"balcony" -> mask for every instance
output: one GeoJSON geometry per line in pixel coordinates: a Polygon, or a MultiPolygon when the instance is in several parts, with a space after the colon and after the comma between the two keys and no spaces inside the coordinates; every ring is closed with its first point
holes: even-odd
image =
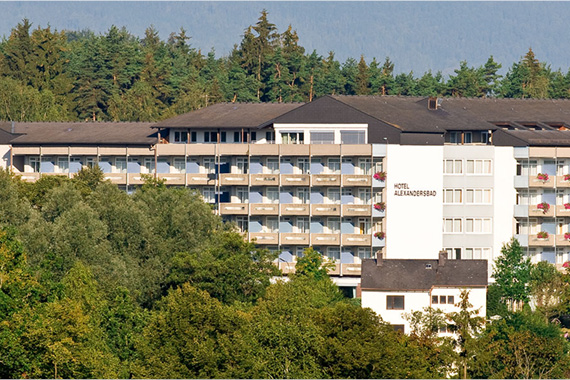
{"type": "Polygon", "coordinates": [[[309,175],[297,174],[298,175],[291,174],[283,174],[279,177],[281,177],[281,185],[284,186],[309,186],[310,184],[310,177],[309,175]]]}
{"type": "Polygon", "coordinates": [[[254,174],[250,175],[250,180],[251,186],[278,186],[279,184],[279,175],[271,174],[254,174]]]}
{"type": "Polygon", "coordinates": [[[310,215],[310,205],[308,204],[281,204],[280,207],[281,211],[281,215],[291,215],[306,216],[310,215]]]}
{"type": "Polygon", "coordinates": [[[223,173],[225,174],[220,174],[220,183],[222,186],[227,185],[248,186],[249,182],[249,177],[247,174],[243,174],[223,173]]]}
{"type": "Polygon", "coordinates": [[[546,180],[538,179],[537,176],[530,176],[529,179],[529,187],[536,188],[553,188],[556,181],[556,180],[552,178],[555,176],[551,176],[546,180]]]}
{"type": "Polygon", "coordinates": [[[143,184],[145,183],[145,179],[143,178],[143,174],[139,173],[129,173],[128,176],[128,181],[129,185],[134,185],[143,184]]]}
{"type": "Polygon", "coordinates": [[[332,268],[329,270],[327,272],[328,275],[341,275],[341,264],[339,263],[332,263],[332,268]]]}
{"type": "Polygon", "coordinates": [[[570,188],[570,180],[564,180],[564,177],[566,176],[557,176],[556,179],[556,186],[560,188],[570,188]]]}
{"type": "Polygon", "coordinates": [[[255,204],[251,204],[250,207],[250,214],[253,215],[278,215],[279,213],[279,205],[277,204],[262,204],[257,203],[255,204]]]}
{"type": "Polygon", "coordinates": [[[296,263],[294,262],[280,262],[282,261],[278,262],[278,267],[284,275],[293,274],[295,273],[295,269],[296,263]]]}
{"type": "Polygon", "coordinates": [[[529,209],[528,205],[515,205],[514,208],[514,217],[519,218],[524,218],[529,216],[529,209]]]}
{"type": "Polygon", "coordinates": [[[521,246],[526,247],[530,246],[529,245],[529,235],[523,234],[516,234],[515,233],[514,238],[518,240],[521,246]]]}
{"type": "Polygon", "coordinates": [[[312,175],[312,186],[340,186],[341,182],[341,176],[337,174],[315,174],[317,175],[312,175]]]}
{"type": "Polygon", "coordinates": [[[36,172],[23,172],[18,174],[23,181],[29,182],[33,182],[37,181],[40,177],[40,173],[36,172]]]}
{"type": "Polygon", "coordinates": [[[361,264],[351,263],[353,264],[340,264],[341,266],[341,275],[344,276],[360,276],[361,274],[361,264]]]}
{"type": "Polygon", "coordinates": [[[549,234],[548,238],[538,238],[536,233],[528,236],[528,245],[531,246],[554,246],[554,240],[555,242],[554,236],[553,234],[549,234]]]}
{"type": "Polygon", "coordinates": [[[570,239],[566,239],[564,238],[564,234],[557,234],[556,237],[556,246],[561,246],[570,247],[570,239]]]}
{"type": "Polygon", "coordinates": [[[529,177],[527,176],[515,176],[514,179],[514,187],[517,188],[528,188],[529,186],[529,177]]]}
{"type": "Polygon", "coordinates": [[[380,239],[373,236],[371,237],[372,243],[371,241],[373,249],[374,248],[378,248],[385,247],[386,243],[386,238],[380,239]]]}
{"type": "Polygon", "coordinates": [[[104,179],[110,181],[115,184],[121,185],[126,184],[127,176],[127,174],[121,173],[104,173],[104,179]]]}
{"type": "Polygon", "coordinates": [[[249,234],[249,238],[250,242],[255,240],[257,244],[272,245],[278,245],[279,239],[279,234],[277,233],[269,233],[260,232],[256,233],[251,233],[249,234]]]}
{"type": "Polygon", "coordinates": [[[169,174],[163,173],[159,173],[158,175],[158,179],[165,180],[167,185],[185,185],[185,174],[175,173],[169,174]]]}
{"type": "Polygon", "coordinates": [[[310,244],[310,237],[309,233],[281,233],[280,236],[280,244],[285,245],[302,245],[309,246],[310,244]]]}
{"type": "Polygon", "coordinates": [[[219,206],[220,213],[223,215],[247,215],[249,211],[248,204],[238,203],[221,203],[219,206]]]}
{"type": "Polygon", "coordinates": [[[370,187],[372,184],[372,177],[369,175],[342,175],[342,185],[350,187],[355,186],[359,186],[370,187]]]}
{"type": "Polygon", "coordinates": [[[554,215],[555,206],[554,205],[550,205],[550,207],[546,213],[544,209],[542,209],[538,208],[537,205],[530,205],[528,211],[528,216],[531,217],[553,217],[554,215]]]}
{"type": "Polygon", "coordinates": [[[345,246],[371,246],[371,242],[372,238],[370,234],[342,234],[342,245],[345,246]]]}
{"type": "Polygon", "coordinates": [[[340,204],[312,204],[311,207],[312,215],[315,216],[340,216],[341,206],[340,204]]]}
{"type": "Polygon", "coordinates": [[[559,217],[570,217],[570,208],[567,209],[564,205],[556,205],[556,216],[559,217]]]}
{"type": "Polygon", "coordinates": [[[342,205],[342,212],[343,216],[371,216],[371,205],[367,205],[365,204],[361,205],[351,204],[344,204],[346,205],[342,205]]]}
{"type": "Polygon", "coordinates": [[[313,234],[315,233],[311,234],[311,245],[317,246],[330,245],[340,245],[340,234],[327,234],[323,233],[319,234],[313,234]]]}
{"type": "Polygon", "coordinates": [[[198,185],[208,185],[212,186],[216,185],[215,174],[200,174],[196,173],[198,174],[186,174],[187,183],[189,186],[198,185]]]}

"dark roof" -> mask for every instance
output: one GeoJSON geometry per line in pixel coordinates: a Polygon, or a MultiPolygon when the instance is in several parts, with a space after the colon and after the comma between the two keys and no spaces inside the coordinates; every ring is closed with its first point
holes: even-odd
{"type": "Polygon", "coordinates": [[[166,128],[174,127],[187,128],[256,128],[266,124],[277,117],[302,105],[304,103],[219,103],[211,106],[177,116],[154,124],[155,127],[166,128]]]}
{"type": "Polygon", "coordinates": [[[18,136],[18,134],[12,132],[13,123],[11,122],[0,122],[0,144],[10,144],[10,143],[14,138],[18,136]]]}
{"type": "Polygon", "coordinates": [[[446,260],[443,266],[438,266],[439,260],[409,259],[383,259],[383,264],[379,267],[375,258],[362,261],[361,289],[394,291],[403,290],[428,290],[435,286],[472,287],[486,286],[488,283],[487,260],[446,260]],[[431,265],[431,269],[426,269],[426,265],[431,265]]]}
{"type": "MultiPolygon", "coordinates": [[[[514,146],[570,146],[570,131],[566,130],[565,131],[553,130],[540,130],[536,131],[532,130],[503,130],[502,132],[510,138],[505,145],[514,146]],[[519,141],[521,143],[516,143],[515,141],[519,141]]],[[[499,140],[494,137],[494,141],[497,140],[496,145],[502,145],[499,140]]]]}
{"type": "MultiPolygon", "coordinates": [[[[151,127],[154,123],[140,122],[16,122],[14,125],[14,132],[21,135],[12,139],[10,143],[14,145],[47,144],[110,144],[133,145],[148,145],[156,142],[156,132],[151,127]]],[[[0,129],[11,128],[11,123],[2,123],[0,129]]]]}

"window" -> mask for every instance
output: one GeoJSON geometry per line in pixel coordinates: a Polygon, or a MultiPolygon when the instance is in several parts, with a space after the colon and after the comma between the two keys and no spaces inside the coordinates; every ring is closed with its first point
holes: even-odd
{"type": "Polygon", "coordinates": [[[176,173],[182,173],[182,174],[186,172],[186,162],[184,158],[174,158],[173,161],[173,172],[176,173]]]}
{"type": "Polygon", "coordinates": [[[214,174],[216,170],[215,166],[215,158],[213,157],[203,158],[203,163],[204,169],[206,174],[214,174]]]}
{"type": "Polygon", "coordinates": [[[340,232],[340,218],[336,217],[331,217],[327,218],[327,224],[328,232],[331,233],[335,233],[335,234],[340,232]]]}
{"type": "Polygon", "coordinates": [[[330,173],[335,174],[340,174],[340,167],[341,163],[340,162],[340,158],[329,158],[328,161],[328,168],[330,173]]]}
{"type": "Polygon", "coordinates": [[[279,228],[279,222],[277,217],[267,217],[266,220],[266,227],[265,232],[274,233],[278,232],[279,228]]]}
{"type": "Polygon", "coordinates": [[[203,188],[202,189],[202,195],[205,203],[215,203],[216,201],[215,187],[205,187],[203,188]]]}
{"type": "Polygon", "coordinates": [[[267,203],[275,204],[279,203],[279,188],[275,187],[269,187],[266,189],[267,203]]]}
{"type": "Polygon", "coordinates": [[[459,132],[450,132],[450,143],[455,144],[460,144],[461,142],[461,133],[459,132]]]}
{"type": "Polygon", "coordinates": [[[461,174],[463,173],[462,168],[463,170],[462,164],[462,160],[445,160],[443,161],[444,165],[444,174],[461,174]]]}
{"type": "Polygon", "coordinates": [[[439,300],[440,302],[438,303],[442,304],[446,304],[446,301],[447,297],[445,296],[439,296],[439,300]]]}
{"type": "Polygon", "coordinates": [[[444,221],[444,233],[461,233],[462,231],[462,219],[458,218],[445,218],[444,221]]]}
{"type": "Polygon", "coordinates": [[[40,170],[40,161],[39,157],[29,157],[29,163],[32,172],[39,172],[40,170]]]}
{"type": "Polygon", "coordinates": [[[391,325],[393,329],[395,332],[399,332],[403,334],[405,333],[405,325],[397,324],[399,325],[391,325]]]}
{"type": "Polygon", "coordinates": [[[466,174],[492,174],[492,161],[489,159],[481,159],[479,160],[466,160],[466,174]]]}
{"type": "Polygon", "coordinates": [[[247,174],[248,172],[248,158],[246,157],[239,157],[237,158],[236,159],[236,163],[237,173],[240,174],[247,174]]]}
{"type": "Polygon", "coordinates": [[[204,132],[204,142],[209,143],[217,143],[218,141],[218,133],[216,132],[204,132]]]}
{"type": "Polygon", "coordinates": [[[432,304],[438,304],[439,302],[438,303],[439,297],[437,295],[433,295],[435,296],[432,296],[432,304]]]}
{"type": "Polygon", "coordinates": [[[334,132],[311,132],[310,135],[311,140],[311,144],[334,144],[334,132]]]}
{"type": "Polygon", "coordinates": [[[371,250],[370,247],[359,247],[357,253],[358,257],[361,259],[367,259],[372,258],[371,254],[371,250]]]}
{"type": "Polygon", "coordinates": [[[327,257],[333,261],[340,260],[340,247],[328,247],[327,250],[327,257]]]}
{"type": "Polygon", "coordinates": [[[238,203],[248,203],[249,193],[248,188],[246,187],[237,187],[236,192],[236,194],[238,199],[238,203]]]}
{"type": "Polygon", "coordinates": [[[304,204],[308,204],[310,200],[310,195],[309,188],[304,187],[301,187],[297,188],[297,193],[298,203],[304,204]]]}
{"type": "Polygon", "coordinates": [[[490,144],[491,142],[491,132],[487,132],[489,131],[485,132],[481,132],[481,142],[484,144],[490,144]]]}
{"type": "Polygon", "coordinates": [[[327,192],[328,202],[329,203],[336,204],[340,204],[341,201],[340,196],[340,188],[329,188],[327,192]]]}
{"type": "Polygon", "coordinates": [[[359,196],[359,204],[370,204],[371,202],[371,192],[370,188],[359,188],[358,192],[359,196]]]}
{"type": "Polygon", "coordinates": [[[360,158],[358,162],[358,165],[360,172],[361,175],[370,175],[371,173],[371,159],[367,158],[360,158]]]}
{"type": "Polygon", "coordinates": [[[58,157],[58,164],[59,172],[62,173],[68,173],[69,171],[69,158],[67,157],[58,157]]]}
{"type": "MultiPolygon", "coordinates": [[[[155,169],[155,161],[154,157],[152,158],[145,158],[144,161],[144,166],[146,169],[146,173],[154,173],[155,169]]],[[[89,165],[89,161],[87,164],[89,165]]]]}
{"type": "Polygon", "coordinates": [[[115,160],[115,164],[116,172],[121,173],[126,173],[127,171],[127,162],[125,157],[116,157],[115,160]]]}
{"type": "Polygon", "coordinates": [[[248,228],[248,217],[246,216],[237,216],[236,218],[236,222],[238,229],[242,232],[247,232],[248,228]]]}
{"type": "Polygon", "coordinates": [[[267,131],[266,134],[266,141],[269,143],[274,143],[275,141],[275,132],[273,131],[267,131]]]}
{"type": "Polygon", "coordinates": [[[492,204],[491,193],[491,189],[466,189],[466,204],[492,204]]]}
{"type": "Polygon", "coordinates": [[[454,260],[455,259],[459,260],[460,258],[461,260],[461,253],[462,249],[460,248],[444,248],[444,249],[448,254],[448,259],[454,260]]]}
{"type": "Polygon", "coordinates": [[[271,157],[272,158],[267,158],[266,163],[267,169],[270,175],[271,174],[279,174],[279,158],[271,157]]]}
{"type": "MultiPolygon", "coordinates": [[[[95,157],[87,157],[86,160],[86,165],[87,167],[92,169],[96,165],[96,161],[95,157]]],[[[153,159],[152,158],[154,164],[154,157],[153,159]]]]}
{"type": "Polygon", "coordinates": [[[387,310],[404,310],[404,296],[387,296],[387,303],[386,301],[387,306],[387,310]]]}
{"type": "Polygon", "coordinates": [[[368,218],[359,218],[358,221],[358,229],[359,229],[358,233],[361,234],[370,234],[371,224],[370,219],[368,218]]]}
{"type": "Polygon", "coordinates": [[[250,134],[250,140],[248,141],[253,142],[255,142],[257,140],[256,136],[256,132],[254,131],[253,130],[250,134]]]}
{"type": "Polygon", "coordinates": [[[341,143],[344,144],[365,144],[365,131],[341,131],[341,143]]]}
{"type": "Polygon", "coordinates": [[[175,131],[174,134],[174,142],[177,143],[187,143],[188,141],[188,132],[186,131],[175,131]]]}
{"type": "Polygon", "coordinates": [[[522,162],[518,161],[517,164],[516,173],[517,175],[528,176],[532,176],[537,175],[537,162],[536,160],[533,160],[529,161],[524,161],[522,162]]]}
{"type": "Polygon", "coordinates": [[[470,132],[465,132],[464,135],[464,143],[467,144],[471,144],[472,142],[472,133],[470,132]]]}
{"type": "Polygon", "coordinates": [[[475,218],[465,218],[465,233],[491,233],[491,218],[481,218],[483,219],[475,218]]]}
{"type": "Polygon", "coordinates": [[[309,218],[307,217],[297,217],[296,222],[296,226],[298,234],[299,233],[308,233],[310,229],[309,218]]]}
{"type": "Polygon", "coordinates": [[[304,133],[302,132],[282,132],[281,135],[282,144],[303,144],[304,142],[304,133]]]}
{"type": "Polygon", "coordinates": [[[310,169],[310,162],[309,158],[297,158],[297,167],[300,174],[308,174],[310,169]]]}
{"type": "Polygon", "coordinates": [[[195,131],[191,132],[191,142],[197,142],[197,133],[198,132],[195,131]]]}
{"type": "Polygon", "coordinates": [[[461,204],[462,202],[462,189],[444,189],[443,191],[444,195],[444,199],[443,202],[447,204],[461,204]]]}

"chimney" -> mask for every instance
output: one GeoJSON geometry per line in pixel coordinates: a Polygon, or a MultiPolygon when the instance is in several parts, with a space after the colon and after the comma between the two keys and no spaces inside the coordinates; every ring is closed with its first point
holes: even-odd
{"type": "Polygon", "coordinates": [[[383,258],[383,254],[381,250],[377,250],[379,251],[376,251],[377,259],[377,266],[382,268],[384,259],[383,258]]]}
{"type": "Polygon", "coordinates": [[[437,110],[439,105],[437,97],[431,97],[431,95],[428,99],[428,110],[437,110]]]}
{"type": "Polygon", "coordinates": [[[15,123],[13,120],[11,123],[11,133],[14,134],[15,132],[15,123]]]}
{"type": "Polygon", "coordinates": [[[444,267],[446,262],[448,253],[445,251],[443,250],[439,252],[438,268],[439,267],[444,267]]]}

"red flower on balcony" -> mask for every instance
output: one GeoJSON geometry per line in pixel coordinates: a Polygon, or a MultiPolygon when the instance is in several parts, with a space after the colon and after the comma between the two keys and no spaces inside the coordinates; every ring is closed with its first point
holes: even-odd
{"type": "Polygon", "coordinates": [[[570,181],[570,174],[566,174],[563,176],[563,180],[566,181],[570,181]]]}
{"type": "Polygon", "coordinates": [[[545,182],[549,180],[549,175],[546,173],[538,173],[537,178],[537,179],[545,182]]]}
{"type": "Polygon", "coordinates": [[[385,211],[386,206],[385,203],[386,202],[378,202],[380,203],[375,203],[374,205],[374,209],[378,210],[379,211],[385,211]]]}
{"type": "Polygon", "coordinates": [[[537,205],[537,209],[542,210],[543,212],[543,214],[545,214],[549,211],[550,207],[550,205],[546,202],[542,202],[537,205]]]}
{"type": "Polygon", "coordinates": [[[562,264],[564,265],[561,265],[565,268],[569,268],[570,266],[570,262],[568,261],[562,264]]]}
{"type": "Polygon", "coordinates": [[[565,209],[568,210],[570,209],[570,203],[565,203],[564,206],[565,209]]]}
{"type": "Polygon", "coordinates": [[[378,172],[373,175],[374,180],[375,179],[381,181],[385,181],[386,177],[386,172],[378,172]]]}
{"type": "Polygon", "coordinates": [[[564,239],[566,240],[570,240],[570,233],[564,233],[564,239]]]}
{"type": "Polygon", "coordinates": [[[548,239],[549,237],[549,236],[548,232],[544,231],[541,231],[537,233],[537,238],[540,239],[548,239]]]}
{"type": "Polygon", "coordinates": [[[385,236],[385,232],[377,232],[374,234],[374,238],[375,237],[381,240],[383,240],[384,239],[386,235],[385,236]]]}

